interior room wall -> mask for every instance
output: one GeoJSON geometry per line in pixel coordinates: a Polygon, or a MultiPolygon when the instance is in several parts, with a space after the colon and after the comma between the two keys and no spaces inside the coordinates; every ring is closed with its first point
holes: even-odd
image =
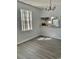
{"type": "Polygon", "coordinates": [[[32,6],[18,1],[17,4],[17,42],[18,44],[33,38],[34,37],[35,37],[41,34],[39,34],[40,30],[39,28],[40,24],[40,14],[41,10],[38,8],[32,6]],[[32,24],[33,22],[32,26],[33,24],[33,30],[27,31],[22,31],[21,28],[21,19],[20,8],[26,9],[27,10],[31,10],[32,12],[32,24]]]}

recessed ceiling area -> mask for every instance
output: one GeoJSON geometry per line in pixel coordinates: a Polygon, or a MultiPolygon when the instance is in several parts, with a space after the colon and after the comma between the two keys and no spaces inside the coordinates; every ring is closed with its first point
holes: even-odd
{"type": "MultiPolygon", "coordinates": [[[[49,7],[50,0],[18,0],[19,1],[23,2],[27,4],[29,4],[36,7],[40,8],[44,8],[49,7]]],[[[51,4],[52,2],[52,7],[57,5],[61,5],[61,0],[51,0],[52,1],[51,4]]]]}

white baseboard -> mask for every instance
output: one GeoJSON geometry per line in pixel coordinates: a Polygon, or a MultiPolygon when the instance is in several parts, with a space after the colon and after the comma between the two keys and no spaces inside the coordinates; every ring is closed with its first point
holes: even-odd
{"type": "Polygon", "coordinates": [[[34,38],[41,35],[37,34],[35,35],[30,37],[26,39],[21,41],[22,42],[17,42],[17,44],[20,44],[27,41],[32,39],[33,38],[34,38]]]}

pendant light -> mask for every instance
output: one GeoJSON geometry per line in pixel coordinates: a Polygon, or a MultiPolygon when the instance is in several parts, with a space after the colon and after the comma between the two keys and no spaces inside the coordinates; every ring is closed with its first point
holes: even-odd
{"type": "Polygon", "coordinates": [[[52,8],[52,0],[50,0],[49,5],[49,7],[44,9],[47,11],[53,11],[57,8],[54,6],[52,8]]]}

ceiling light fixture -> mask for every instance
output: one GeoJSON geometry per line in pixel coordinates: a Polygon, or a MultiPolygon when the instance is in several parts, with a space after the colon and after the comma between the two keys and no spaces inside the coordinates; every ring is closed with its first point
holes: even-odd
{"type": "Polygon", "coordinates": [[[52,0],[50,0],[49,7],[47,8],[45,8],[45,10],[49,11],[53,11],[57,8],[55,7],[56,6],[52,7],[52,0]]]}

